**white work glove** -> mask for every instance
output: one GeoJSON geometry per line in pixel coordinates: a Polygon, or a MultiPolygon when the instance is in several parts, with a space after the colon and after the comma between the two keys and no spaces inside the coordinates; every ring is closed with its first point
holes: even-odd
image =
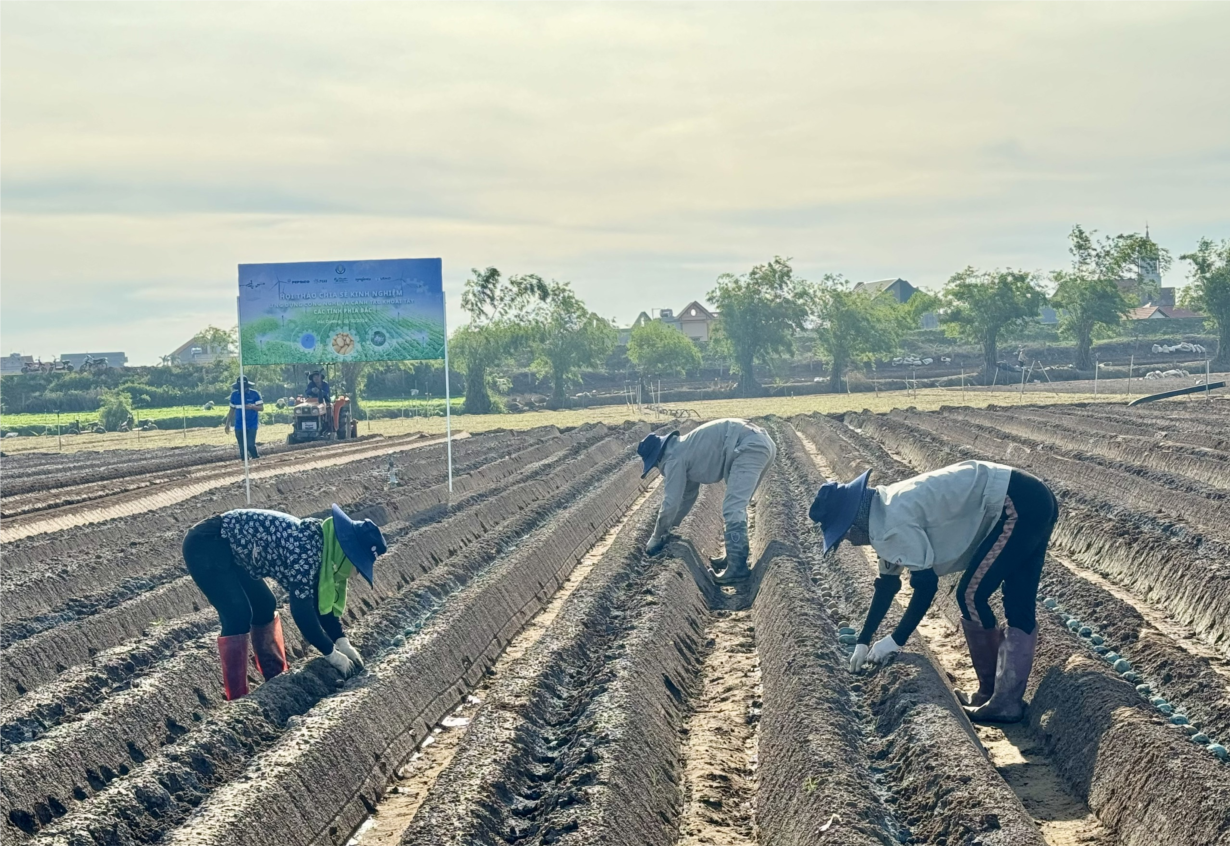
{"type": "Polygon", "coordinates": [[[337,647],[331,652],[323,657],[345,678],[349,678],[352,674],[354,670],[354,662],[344,653],[337,647]]]}
{"type": "Polygon", "coordinates": [[[901,649],[901,646],[896,643],[889,634],[875,643],[871,648],[867,658],[868,663],[886,663],[890,657],[901,649]]]}
{"type": "Polygon", "coordinates": [[[860,643],[855,646],[850,662],[850,668],[851,672],[856,672],[860,670],[866,662],[870,646],[860,643]]]}
{"type": "Polygon", "coordinates": [[[361,672],[364,668],[364,663],[361,654],[351,645],[346,637],[342,637],[334,642],[336,650],[340,650],[344,655],[350,659],[355,666],[355,672],[361,672]]]}

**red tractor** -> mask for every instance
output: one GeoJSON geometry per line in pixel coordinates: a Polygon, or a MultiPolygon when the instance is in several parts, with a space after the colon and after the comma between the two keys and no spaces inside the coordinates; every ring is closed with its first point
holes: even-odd
{"type": "Polygon", "coordinates": [[[350,401],[346,395],[331,399],[331,403],[327,404],[316,398],[296,397],[292,409],[292,431],[288,437],[288,444],[294,444],[324,440],[337,440],[357,438],[357,422],[351,418],[350,401]]]}

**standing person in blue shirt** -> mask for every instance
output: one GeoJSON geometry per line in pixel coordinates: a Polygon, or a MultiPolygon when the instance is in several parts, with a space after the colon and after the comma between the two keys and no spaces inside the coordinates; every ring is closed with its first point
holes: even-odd
{"type": "Polygon", "coordinates": [[[234,383],[230,401],[230,407],[225,422],[225,429],[228,435],[234,423],[241,461],[244,456],[244,443],[246,434],[247,453],[250,458],[258,458],[256,436],[259,425],[259,414],[263,409],[263,399],[245,375],[234,383]],[[238,409],[243,409],[243,414],[237,418],[238,409]],[[243,390],[241,395],[241,381],[243,390]]]}

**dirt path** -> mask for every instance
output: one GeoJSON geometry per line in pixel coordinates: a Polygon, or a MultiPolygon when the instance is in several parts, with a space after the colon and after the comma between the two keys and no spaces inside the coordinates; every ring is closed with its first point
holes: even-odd
{"type": "Polygon", "coordinates": [[[415,816],[437,778],[451,763],[471,720],[482,704],[493,684],[543,636],[567,600],[582,583],[614,541],[619,532],[657,488],[661,480],[655,480],[619,521],[586,554],[551,600],[511,641],[479,686],[447,717],[436,726],[404,766],[397,771],[395,781],[370,817],[359,828],[346,846],[395,846],[415,816]]]}
{"type": "MultiPolygon", "coordinates": [[[[242,482],[244,478],[242,467],[236,469],[233,465],[226,469],[203,473],[187,480],[170,473],[165,479],[159,474],[161,484],[133,491],[127,491],[101,499],[7,519],[0,533],[0,542],[7,543],[27,537],[170,507],[207,491],[242,482]]],[[[294,456],[281,461],[271,468],[258,466],[249,473],[253,481],[296,472],[335,466],[441,443],[442,438],[412,440],[392,445],[385,443],[307,459],[294,456]]],[[[454,440],[469,436],[465,433],[455,433],[454,440]]]]}
{"type": "Polygon", "coordinates": [[[685,801],[680,828],[682,846],[741,846],[758,842],[754,815],[761,680],[750,610],[734,612],[716,612],[716,620],[707,632],[713,643],[701,671],[704,682],[696,707],[688,722],[684,748],[685,801]]]}
{"type": "MultiPolygon", "coordinates": [[[[1026,725],[1016,724],[999,726],[974,724],[974,728],[980,742],[992,763],[1037,823],[1047,843],[1053,846],[1112,846],[1119,841],[1105,828],[1087,806],[1072,792],[1061,778],[1046,753],[1034,742],[1026,725]]],[[[973,690],[978,686],[963,635],[936,611],[932,609],[914,634],[925,642],[933,657],[946,672],[957,690],[973,690]]],[[[911,593],[906,583],[896,599],[904,607],[911,593]]],[[[869,560],[869,566],[874,567],[874,560],[869,560]]]]}

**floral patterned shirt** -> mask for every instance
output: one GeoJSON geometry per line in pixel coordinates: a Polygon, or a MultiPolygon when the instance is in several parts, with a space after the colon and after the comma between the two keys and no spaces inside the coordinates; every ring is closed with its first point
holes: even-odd
{"type": "Polygon", "coordinates": [[[235,562],[255,578],[273,578],[296,600],[314,600],[322,559],[323,538],[320,519],[300,518],[280,512],[257,509],[235,509],[222,515],[222,537],[230,543],[235,562]]]}

